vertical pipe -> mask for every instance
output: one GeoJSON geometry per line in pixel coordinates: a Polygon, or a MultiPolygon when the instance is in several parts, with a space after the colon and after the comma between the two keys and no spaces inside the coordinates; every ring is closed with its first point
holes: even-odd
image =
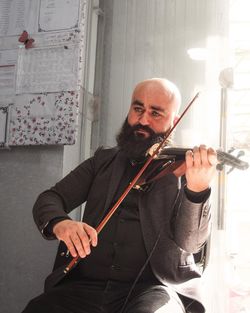
{"type": "MultiPolygon", "coordinates": [[[[226,180],[225,169],[223,169],[219,174],[218,178],[219,182],[218,187],[218,230],[224,230],[225,228],[225,204],[226,184],[226,180]]],[[[220,133],[220,141],[219,139],[220,148],[224,151],[226,151],[227,147],[227,102],[228,98],[227,97],[228,93],[227,88],[222,87],[224,88],[221,88],[221,100],[220,133]]]]}

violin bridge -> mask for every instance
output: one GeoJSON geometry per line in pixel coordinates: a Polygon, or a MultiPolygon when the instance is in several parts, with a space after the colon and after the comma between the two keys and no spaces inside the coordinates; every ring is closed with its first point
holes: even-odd
{"type": "MultiPolygon", "coordinates": [[[[158,148],[160,144],[161,143],[157,143],[155,144],[148,149],[146,155],[146,156],[150,155],[148,156],[152,156],[158,148]]],[[[155,158],[158,156],[156,155],[153,157],[155,158]]]]}

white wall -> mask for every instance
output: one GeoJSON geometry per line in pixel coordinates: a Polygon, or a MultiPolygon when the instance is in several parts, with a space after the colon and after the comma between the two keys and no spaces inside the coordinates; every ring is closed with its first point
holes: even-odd
{"type": "Polygon", "coordinates": [[[228,0],[159,0],[155,1],[149,0],[120,0],[110,1],[103,1],[105,19],[105,54],[103,79],[105,83],[104,93],[101,102],[101,143],[107,145],[114,145],[114,135],[118,130],[128,111],[132,89],[137,82],[143,79],[153,77],[166,77],[175,82],[180,89],[183,97],[183,108],[193,95],[197,87],[205,92],[201,98],[202,103],[197,104],[187,116],[177,132],[176,138],[180,143],[185,143],[187,137],[182,134],[181,129],[190,128],[189,124],[199,135],[197,140],[204,139],[200,134],[205,132],[205,139],[218,130],[211,126],[211,121],[206,118],[201,121],[203,114],[207,117],[207,113],[212,112],[217,124],[219,116],[218,78],[219,71],[227,65],[225,56],[228,16],[228,0]],[[210,53],[207,61],[194,61],[189,58],[186,50],[193,47],[208,48],[210,53]],[[113,2],[113,12],[108,9],[113,2]]]}

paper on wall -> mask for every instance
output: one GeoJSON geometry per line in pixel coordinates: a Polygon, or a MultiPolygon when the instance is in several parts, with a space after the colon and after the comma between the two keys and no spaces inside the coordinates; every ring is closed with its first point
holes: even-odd
{"type": "Polygon", "coordinates": [[[80,34],[79,30],[75,29],[75,30],[60,31],[50,32],[39,33],[34,36],[33,36],[35,40],[34,46],[38,47],[44,46],[43,47],[53,46],[79,44],[80,40],[80,34]]]}
{"type": "Polygon", "coordinates": [[[15,91],[15,66],[17,59],[17,50],[4,50],[0,51],[0,95],[14,95],[15,91]]]}
{"type": "Polygon", "coordinates": [[[17,35],[21,34],[23,30],[33,31],[38,28],[36,27],[38,15],[37,4],[39,2],[32,0],[0,0],[0,36],[8,36],[17,35]]]}
{"type": "Polygon", "coordinates": [[[15,65],[17,61],[17,49],[12,49],[14,50],[0,50],[0,66],[13,65],[15,65]]]}
{"type": "Polygon", "coordinates": [[[7,65],[5,66],[0,66],[0,95],[14,95],[15,91],[15,66],[13,65],[7,65]]]}
{"type": "Polygon", "coordinates": [[[78,57],[79,51],[78,45],[67,45],[55,47],[37,48],[28,49],[20,48],[17,65],[16,90],[16,94],[25,93],[32,93],[55,92],[73,90],[77,89],[79,70],[78,72],[79,55],[78,57]]]}
{"type": "Polygon", "coordinates": [[[63,30],[77,28],[79,24],[79,14],[80,0],[41,0],[40,5],[38,25],[38,32],[47,31],[63,30]]]}
{"type": "Polygon", "coordinates": [[[79,92],[70,91],[68,92],[64,92],[47,94],[19,95],[17,96],[15,105],[11,111],[9,138],[9,145],[26,145],[57,144],[74,144],[76,139],[77,129],[77,119],[79,111],[79,92]]]}

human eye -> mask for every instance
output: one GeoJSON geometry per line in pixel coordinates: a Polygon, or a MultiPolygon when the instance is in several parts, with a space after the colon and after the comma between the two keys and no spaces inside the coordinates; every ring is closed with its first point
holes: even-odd
{"type": "Polygon", "coordinates": [[[138,113],[142,113],[143,112],[143,108],[139,106],[134,106],[134,111],[138,113]]]}
{"type": "Polygon", "coordinates": [[[161,116],[161,114],[157,111],[153,110],[151,113],[152,116],[156,118],[161,116]]]}

